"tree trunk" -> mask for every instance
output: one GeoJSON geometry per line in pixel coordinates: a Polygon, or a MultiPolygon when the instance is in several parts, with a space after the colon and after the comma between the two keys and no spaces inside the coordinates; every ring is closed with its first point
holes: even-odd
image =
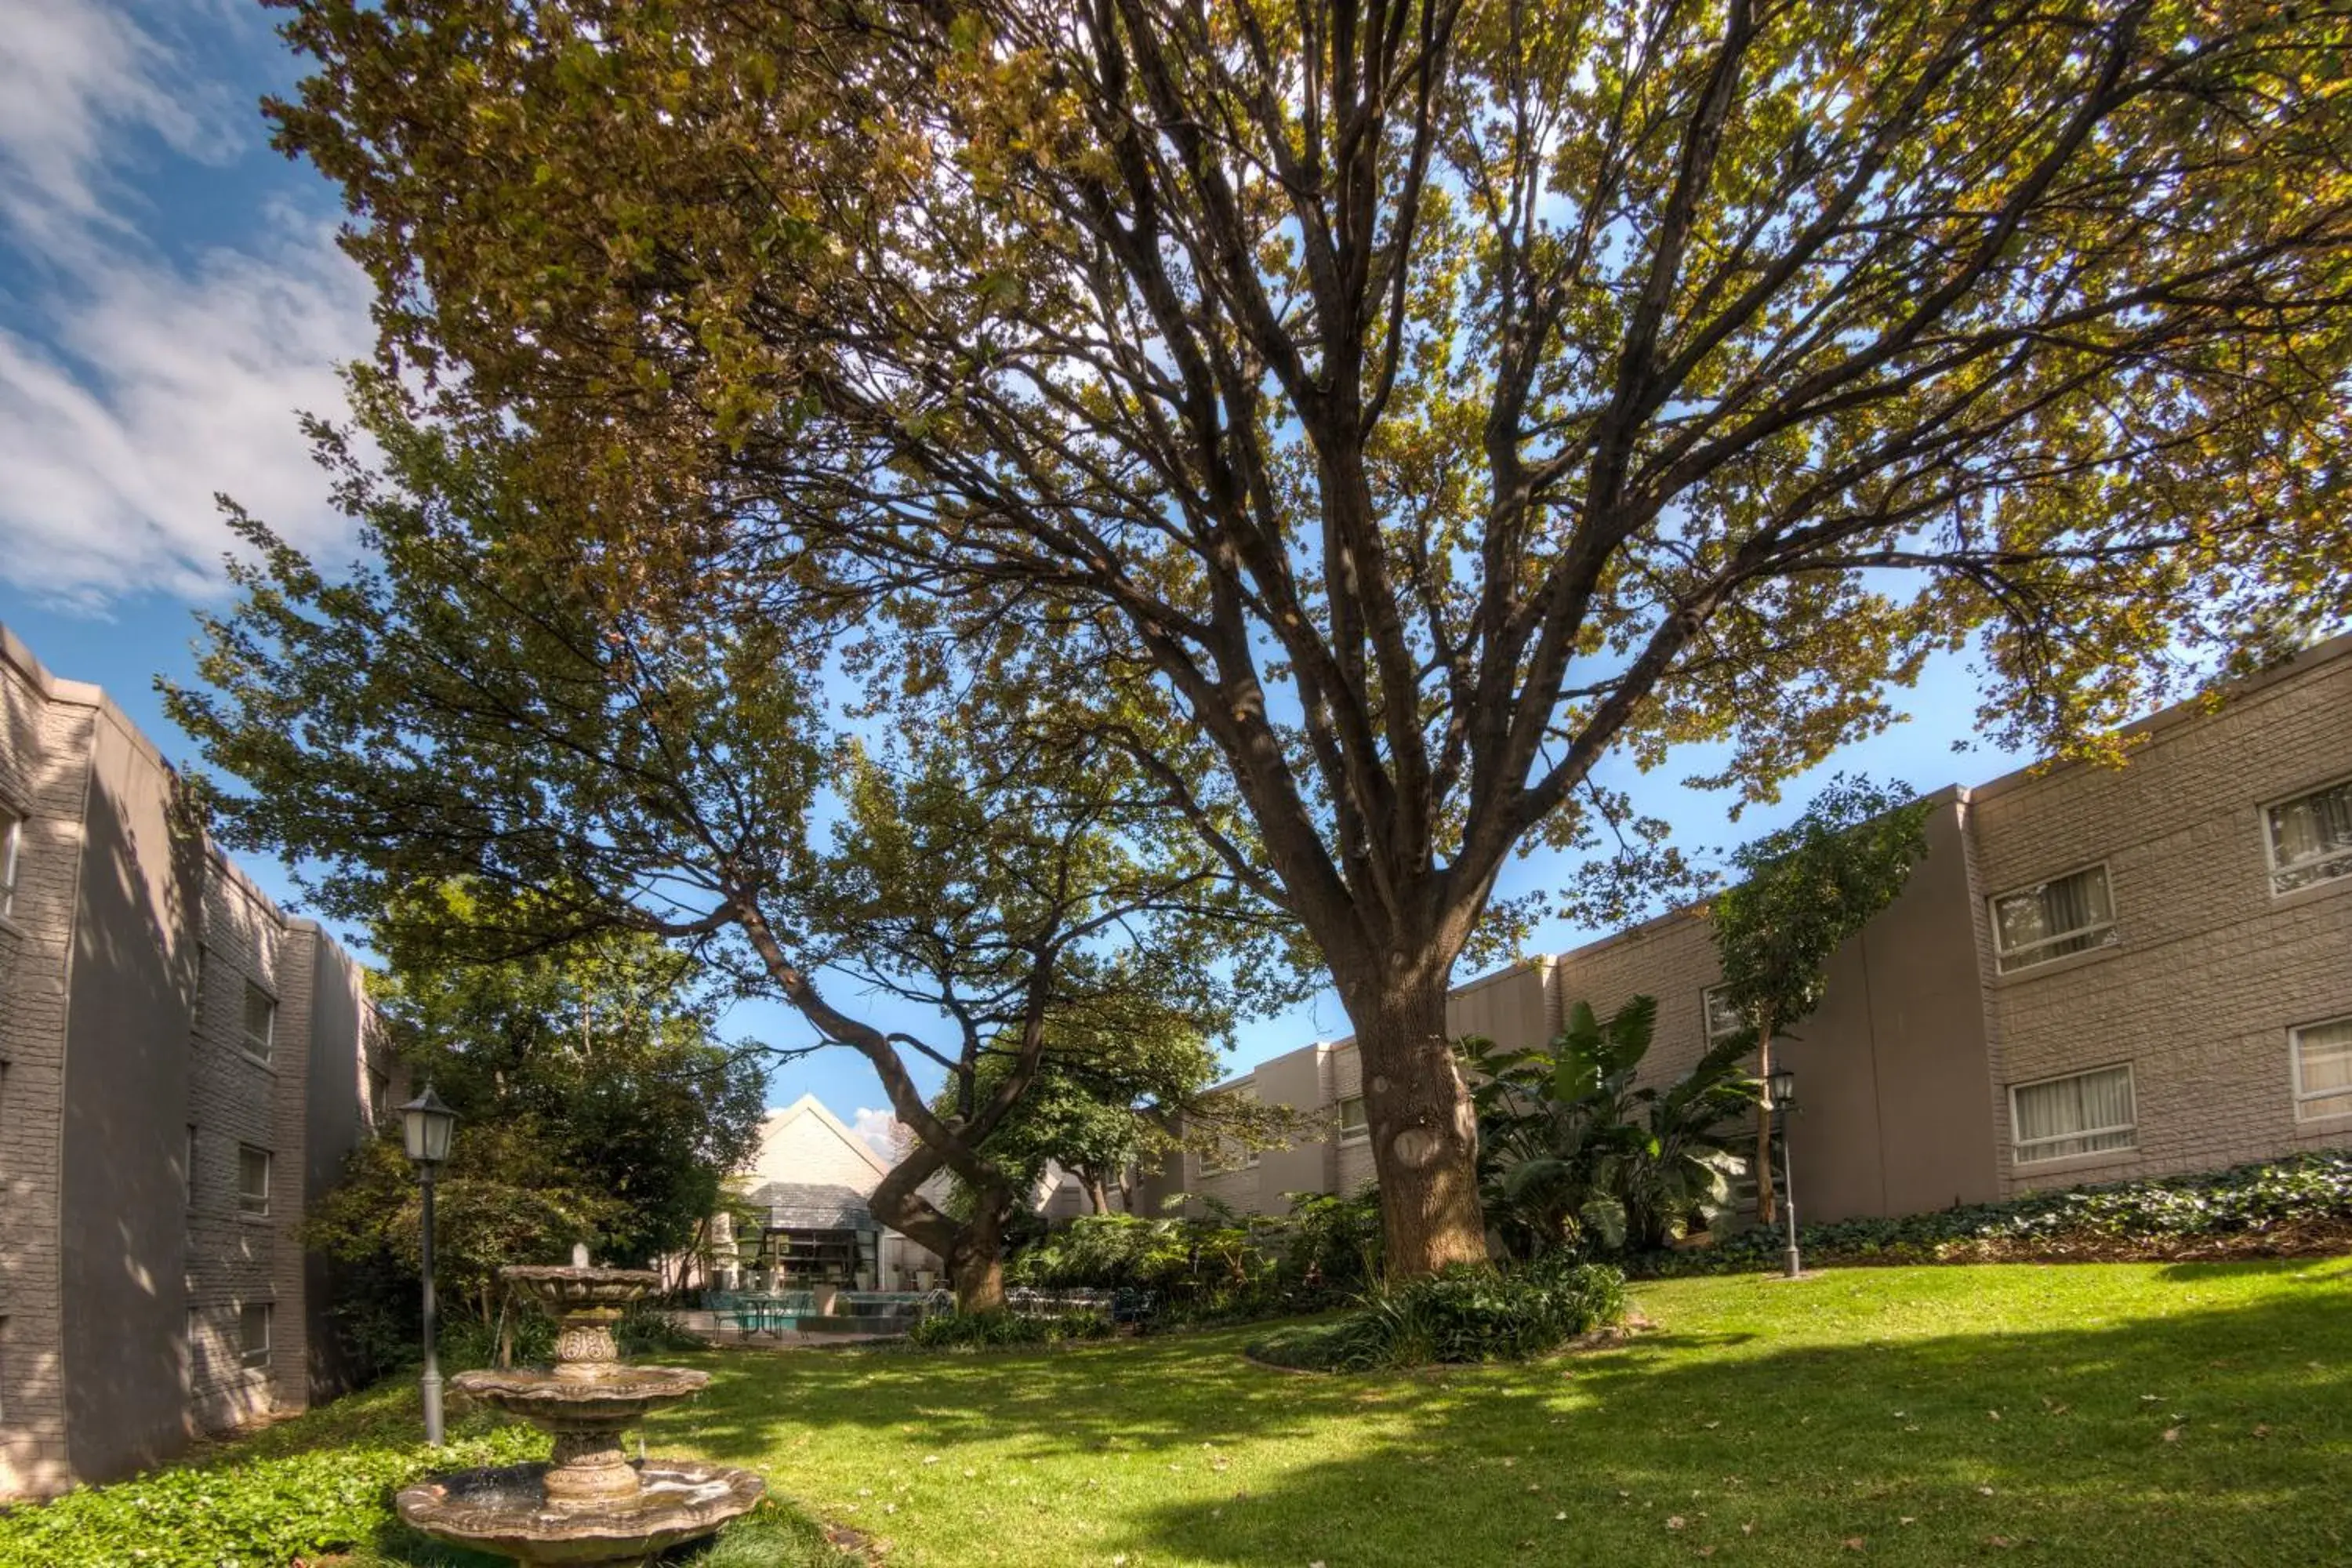
{"type": "Polygon", "coordinates": [[[974,1219],[961,1227],[945,1258],[959,1312],[1002,1310],[1005,1305],[1002,1238],[1005,1216],[1001,1205],[992,1205],[982,1198],[974,1219]]]}
{"type": "MultiPolygon", "coordinates": [[[[1760,1225],[1770,1226],[1776,1218],[1776,1205],[1771,1163],[1771,1142],[1774,1109],[1768,1104],[1759,1104],[1758,1116],[1759,1125],[1756,1161],[1758,1220],[1760,1225]]],[[[1771,1067],[1771,1035],[1769,1026],[1759,1029],[1758,1080],[1768,1083],[1771,1067]]]]}
{"type": "Polygon", "coordinates": [[[1460,1263],[1482,1263],[1488,1258],[1485,1222],[1475,1180],[1476,1134],[1475,1110],[1454,1059],[1445,1026],[1445,965],[1428,965],[1401,979],[1392,973],[1341,989],[1356,1028],[1365,1103],[1381,1197],[1387,1272],[1391,1279],[1412,1279],[1460,1263]]]}
{"type": "Polygon", "coordinates": [[[1099,1171],[1081,1173],[1082,1184],[1095,1215],[1104,1215],[1111,1212],[1108,1182],[1099,1171]]]}

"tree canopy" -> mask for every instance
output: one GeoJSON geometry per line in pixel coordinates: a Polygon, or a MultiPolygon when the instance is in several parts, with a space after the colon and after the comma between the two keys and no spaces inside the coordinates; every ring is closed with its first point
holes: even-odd
{"type": "MultiPolygon", "coordinates": [[[[251,787],[213,801],[225,835],[287,851],[329,912],[374,922],[387,949],[423,963],[530,960],[550,979],[614,942],[673,941],[742,994],[773,994],[799,1011],[818,1038],[859,1051],[917,1141],[872,1194],[878,1216],[945,1258],[962,1293],[991,1296],[1015,1187],[984,1148],[1030,1089],[1051,1037],[1093,1039],[1111,1055],[1172,1018],[1213,1039],[1248,997],[1280,996],[1295,973],[1283,931],[1116,751],[1095,739],[981,731],[951,704],[868,699],[866,732],[842,733],[814,698],[829,630],[781,623],[718,595],[656,613],[591,585],[603,563],[595,542],[535,527],[540,501],[496,431],[426,428],[408,421],[394,388],[362,381],[363,427],[379,457],[362,464],[341,432],[319,435],[377,560],[333,582],[251,520],[239,520],[261,561],[236,568],[243,601],[205,624],[205,689],[169,689],[166,702],[215,763],[251,787]],[[886,1030],[833,1005],[824,986],[838,981],[920,1005],[937,1030],[886,1030]],[[971,1216],[950,1216],[922,1194],[943,1169],[982,1196],[971,1216]],[[945,1074],[949,1092],[936,1111],[916,1079],[927,1065],[945,1074]]],[[[459,986],[434,1001],[461,1010],[475,1000],[459,986]]]]}
{"type": "Polygon", "coordinates": [[[1234,879],[1311,933],[1357,1028],[1392,1266],[1412,1273],[1480,1252],[1472,1115],[1443,1035],[1452,965],[1486,921],[1505,858],[1539,845],[1596,850],[1643,814],[1594,782],[1604,758],[1654,765],[1683,742],[1727,747],[1708,781],[1754,799],[1880,724],[1933,652],[1972,648],[1985,668],[1987,723],[2012,737],[2075,745],[2282,613],[2341,618],[2351,601],[2343,388],[2352,349],[2352,6],[2344,0],[689,0],[649,8],[589,0],[289,0],[286,34],[315,68],[275,114],[280,142],[341,182],[354,219],[346,244],[376,279],[384,363],[426,389],[437,415],[512,430],[545,503],[535,527],[594,545],[585,570],[638,605],[812,588],[875,603],[875,657],[914,681],[1013,682],[1030,660],[1085,674],[1091,735],[1178,805],[1234,879]]]}

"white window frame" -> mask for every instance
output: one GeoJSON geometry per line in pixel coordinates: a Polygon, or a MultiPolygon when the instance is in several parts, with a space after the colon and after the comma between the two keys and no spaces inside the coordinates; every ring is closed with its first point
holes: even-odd
{"type": "MultiPolygon", "coordinates": [[[[2272,824],[2272,814],[2280,808],[2352,784],[2352,775],[2342,775],[2263,804],[2260,810],[2267,879],[2273,900],[2337,882],[2352,883],[2352,847],[2337,850],[2289,866],[2281,866],[2277,858],[2277,845],[2272,824]],[[2293,888],[2282,888],[2278,882],[2282,874],[2313,866],[2325,866],[2342,862],[2347,868],[2332,876],[2324,876],[2293,888]]],[[[0,913],[5,913],[5,905],[0,905],[0,913]]]]}
{"type": "Polygon", "coordinates": [[[1747,1022],[1727,1000],[1722,1004],[1722,1011],[1736,1021],[1729,1028],[1717,1028],[1716,1025],[1717,997],[1727,994],[1729,988],[1727,981],[1706,987],[1702,992],[1701,1002],[1703,1038],[1710,1048],[1748,1027],[1747,1022]]]}
{"type": "Polygon", "coordinates": [[[271,1190],[274,1179],[274,1152],[257,1146],[240,1142],[238,1168],[238,1203],[240,1215],[253,1218],[268,1218],[271,1212],[271,1190]],[[258,1207],[255,1206],[256,1195],[247,1187],[246,1178],[247,1153],[260,1156],[261,1189],[258,1194],[258,1207]]]}
{"type": "Polygon", "coordinates": [[[2288,1031],[2290,1061],[2295,1121],[2299,1123],[2334,1121],[2352,1116],[2352,1109],[2306,1114],[2305,1109],[2307,1102],[2352,1097],[2352,1089],[2342,1087],[2306,1091],[2303,1080],[2303,1037],[2307,1031],[2352,1025],[2352,1015],[2317,1020],[2291,1026],[2288,1031]]]}
{"type": "Polygon", "coordinates": [[[17,879],[24,814],[5,800],[0,800],[0,921],[13,921],[16,887],[17,879]]]}
{"type": "Polygon", "coordinates": [[[1341,1142],[1357,1142],[1369,1138],[1370,1131],[1366,1099],[1361,1093],[1352,1096],[1343,1096],[1338,1100],[1337,1112],[1339,1126],[1339,1138],[1341,1142]],[[1347,1108],[1351,1104],[1363,1108],[1363,1118],[1351,1126],[1347,1121],[1347,1108]]]}
{"type": "Polygon", "coordinates": [[[2133,1062],[2124,1059],[2010,1085],[2009,1101],[2011,1165],[2020,1167],[2079,1160],[2127,1156],[2138,1150],[2137,1076],[2133,1062]],[[2031,1141],[2034,1144],[2060,1143],[2123,1132],[2131,1135],[2129,1144],[2074,1154],[2035,1156],[2028,1152],[2029,1142],[2019,1136],[2018,1094],[2025,1090],[2117,1070],[2123,1070],[2131,1104],[2131,1121],[2116,1126],[2083,1129],[2031,1141]]]}
{"type": "Polygon", "coordinates": [[[280,1000],[265,986],[248,977],[245,980],[241,1000],[242,1011],[239,1021],[238,1046],[247,1056],[265,1065],[270,1064],[274,1058],[275,1026],[280,1000]],[[265,1028],[257,1043],[249,1025],[253,1000],[257,995],[267,1001],[268,1011],[265,1028]]]}
{"type": "Polygon", "coordinates": [[[265,1367],[270,1363],[274,1341],[274,1301],[239,1302],[238,1312],[239,1328],[238,1347],[240,1365],[247,1368],[265,1367]],[[247,1345],[246,1330],[247,1315],[257,1310],[260,1315],[262,1342],[257,1350],[247,1345]]]}
{"type": "Polygon", "coordinates": [[[2060,873],[1991,896],[1986,900],[1998,974],[2014,974],[2068,958],[2082,956],[2116,944],[2116,903],[2110,865],[2104,859],[2079,865],[2060,873]],[[2105,885],[2110,913],[2105,922],[2052,934],[2023,949],[2011,950],[2003,945],[1999,907],[2002,901],[2038,892],[2055,882],[2068,880],[2095,869],[2105,885]],[[2041,957],[2024,957],[2034,951],[2102,932],[2107,933],[2104,942],[2095,942],[2073,952],[2054,953],[2041,957]]]}

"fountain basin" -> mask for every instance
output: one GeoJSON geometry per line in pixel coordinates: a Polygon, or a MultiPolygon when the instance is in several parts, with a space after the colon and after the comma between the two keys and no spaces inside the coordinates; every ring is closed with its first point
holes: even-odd
{"type": "Polygon", "coordinates": [[[633,1426],[649,1412],[690,1397],[708,1385],[710,1374],[695,1369],[604,1365],[594,1378],[567,1377],[560,1371],[483,1369],[459,1373],[451,1380],[451,1386],[508,1413],[539,1424],[633,1426]]]}
{"type": "Polygon", "coordinates": [[[669,1547],[706,1536],[754,1507],[764,1494],[764,1480],[754,1472],[682,1460],[656,1459],[631,1465],[635,1489],[597,1506],[555,1505],[545,1491],[548,1465],[535,1464],[465,1470],[435,1476],[398,1492],[395,1504],[404,1521],[431,1536],[530,1565],[610,1568],[638,1564],[669,1547]]]}

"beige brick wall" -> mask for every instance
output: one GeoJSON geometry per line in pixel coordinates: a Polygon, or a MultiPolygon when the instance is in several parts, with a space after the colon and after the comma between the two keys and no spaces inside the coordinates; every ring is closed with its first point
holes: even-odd
{"type": "MultiPolygon", "coordinates": [[[[192,1408],[199,1426],[215,1431],[267,1414],[280,1403],[274,1372],[303,1365],[288,1342],[299,1337],[299,1279],[289,1279],[279,1259],[299,1218],[300,1152],[299,1097],[289,1119],[288,1079],[296,1077],[307,1025],[307,953],[295,953],[274,908],[215,863],[205,891],[203,975],[190,1050],[189,1121],[196,1129],[194,1196],[188,1210],[187,1303],[190,1316],[192,1408]],[[240,1188],[240,1152],[249,1146],[271,1156],[269,1213],[261,1218],[244,1212],[240,1188]],[[273,1047],[266,1063],[247,1049],[244,1016],[247,984],[258,986],[276,1004],[273,1047]],[[239,1348],[239,1315],[247,1303],[273,1304],[271,1352],[263,1364],[245,1365],[239,1348]]],[[[286,1405],[302,1402],[289,1391],[286,1405]]]]}
{"type": "MultiPolygon", "coordinates": [[[[0,924],[0,1497],[56,1492],[79,1479],[101,1479],[174,1453],[191,1427],[216,1427],[307,1402],[311,1386],[304,1255],[299,1247],[312,1052],[385,1055],[373,1011],[341,998],[332,1040],[320,1041],[311,993],[323,934],[305,921],[299,930],[174,815],[176,784],[158,753],[94,688],[53,679],[0,627],[0,803],[26,816],[13,914],[0,924]],[[243,984],[249,976],[277,999],[273,1047],[266,1064],[243,1049],[243,984]],[[247,1218],[238,1206],[238,1145],[272,1155],[270,1213],[247,1218]],[[238,1352],[238,1307],[250,1301],[276,1307],[268,1360],[248,1367],[238,1352]],[[199,1129],[193,1172],[182,1119],[199,1129]]],[[[315,1112],[345,1142],[364,1121],[358,1091],[315,1112]]]]}
{"type": "Polygon", "coordinates": [[[68,981],[80,856],[82,805],[95,710],[92,701],[51,701],[42,692],[12,640],[0,632],[0,803],[23,816],[11,916],[0,922],[0,1496],[54,1493],[69,1483],[62,1369],[59,1247],[60,1141],[68,981]]]}
{"type": "Polygon", "coordinates": [[[1993,896],[2102,861],[2107,866],[2116,912],[2115,943],[2008,975],[1996,976],[1989,921],[1979,915],[1978,932],[1996,1066],[1993,1117],[2007,1190],[2212,1168],[2310,1146],[2352,1144],[2352,1118],[2298,1125],[2293,1114],[2288,1033],[2293,1026],[2352,1015],[2352,878],[2274,899],[2269,891],[2263,806],[2352,773],[2352,657],[2340,652],[2227,694],[2215,709],[2159,716],[2120,769],[2071,765],[2003,780],[1972,793],[1969,806],[1979,889],[1993,896]],[[2121,1061],[2132,1065],[2139,1131],[2137,1149],[2018,1167],[2011,1162],[2008,1087],[2121,1061]]]}

